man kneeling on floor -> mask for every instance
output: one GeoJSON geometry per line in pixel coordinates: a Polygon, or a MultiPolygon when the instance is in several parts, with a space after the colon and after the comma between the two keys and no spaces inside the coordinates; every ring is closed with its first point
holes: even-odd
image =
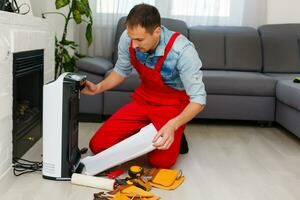
{"type": "Polygon", "coordinates": [[[86,88],[81,92],[88,95],[93,95],[101,93],[115,87],[124,81],[129,75],[134,67],[138,73],[141,80],[141,85],[131,95],[132,101],[120,109],[109,118],[99,129],[92,138],[89,145],[92,152],[96,154],[106,149],[128,137],[136,133],[143,127],[152,122],[159,132],[153,140],[153,145],[157,148],[148,154],[149,163],[154,167],[159,168],[170,168],[175,164],[180,150],[180,143],[186,123],[202,111],[206,102],[206,94],[204,85],[202,81],[201,61],[193,45],[187,38],[180,34],[169,30],[165,27],[161,25],[161,19],[158,10],[153,6],[145,4],[140,4],[133,7],[127,16],[126,23],[127,28],[123,33],[120,39],[118,47],[118,59],[113,70],[107,78],[97,84],[87,81],[86,88]],[[158,143],[159,136],[161,139],[158,143]]]}

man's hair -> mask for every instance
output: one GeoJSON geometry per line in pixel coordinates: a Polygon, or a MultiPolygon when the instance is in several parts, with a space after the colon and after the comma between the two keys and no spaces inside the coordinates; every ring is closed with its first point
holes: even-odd
{"type": "Polygon", "coordinates": [[[126,25],[131,28],[135,27],[139,25],[144,28],[145,28],[147,32],[152,33],[155,29],[156,28],[161,25],[161,20],[159,12],[156,7],[146,4],[137,4],[139,5],[135,5],[130,11],[126,19],[126,25]]]}

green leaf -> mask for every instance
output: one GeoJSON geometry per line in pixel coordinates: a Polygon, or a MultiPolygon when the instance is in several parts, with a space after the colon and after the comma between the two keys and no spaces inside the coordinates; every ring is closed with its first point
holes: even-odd
{"type": "Polygon", "coordinates": [[[84,5],[85,9],[85,13],[86,17],[92,16],[91,15],[91,11],[88,0],[81,0],[81,3],[84,5]]]}
{"type": "Polygon", "coordinates": [[[77,47],[71,46],[69,47],[72,48],[70,49],[77,50],[77,47]]]}
{"type": "Polygon", "coordinates": [[[68,51],[65,49],[64,48],[62,52],[63,56],[62,54],[63,58],[63,63],[67,63],[70,62],[71,58],[71,56],[70,56],[68,51]]]}
{"type": "Polygon", "coordinates": [[[71,44],[70,47],[72,47],[76,48],[80,45],[76,44],[71,44]]]}
{"type": "Polygon", "coordinates": [[[70,46],[68,45],[73,46],[79,46],[73,41],[68,40],[64,40],[60,42],[62,45],[63,45],[70,46]]]}
{"type": "Polygon", "coordinates": [[[87,8],[86,8],[85,4],[84,4],[79,0],[75,0],[74,5],[74,9],[78,10],[79,11],[81,15],[86,13],[87,8]]]}
{"type": "Polygon", "coordinates": [[[69,62],[63,64],[64,71],[67,72],[74,72],[76,61],[75,57],[73,56],[69,61],[69,62]]]}
{"type": "Polygon", "coordinates": [[[86,38],[88,42],[88,46],[90,46],[93,40],[92,33],[92,24],[91,23],[87,25],[86,32],[86,38]]]}
{"type": "Polygon", "coordinates": [[[82,4],[83,4],[87,7],[89,8],[89,1],[87,0],[81,0],[82,4]]]}
{"type": "Polygon", "coordinates": [[[73,17],[76,23],[79,24],[80,24],[82,20],[81,19],[81,15],[79,11],[77,10],[73,10],[73,17]]]}
{"type": "Polygon", "coordinates": [[[56,9],[59,9],[69,4],[70,2],[70,0],[57,0],[55,1],[56,9]]]}
{"type": "Polygon", "coordinates": [[[93,24],[93,18],[91,14],[89,18],[90,19],[90,23],[93,24]]]}

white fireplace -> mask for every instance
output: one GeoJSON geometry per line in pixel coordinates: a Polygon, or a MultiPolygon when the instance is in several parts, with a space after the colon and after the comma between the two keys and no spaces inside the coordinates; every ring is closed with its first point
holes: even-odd
{"type": "Polygon", "coordinates": [[[12,92],[13,78],[13,53],[28,51],[41,49],[44,50],[44,84],[52,80],[53,80],[54,74],[55,59],[54,58],[54,34],[50,29],[47,20],[41,18],[30,16],[25,16],[17,14],[4,12],[0,11],[0,179],[9,171],[12,165],[12,107],[13,105],[12,100],[13,90],[12,92]]]}

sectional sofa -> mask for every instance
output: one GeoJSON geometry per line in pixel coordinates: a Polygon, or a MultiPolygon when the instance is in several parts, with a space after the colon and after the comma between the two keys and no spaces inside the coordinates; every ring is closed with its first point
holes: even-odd
{"type": "MultiPolygon", "coordinates": [[[[162,24],[172,30],[177,31],[186,36],[194,45],[202,61],[203,80],[207,91],[207,104],[204,111],[195,118],[215,119],[248,120],[263,122],[277,122],[295,134],[300,137],[300,84],[293,83],[293,79],[300,75],[300,41],[300,24],[289,24],[267,25],[262,26],[257,29],[248,27],[202,26],[188,27],[183,21],[172,19],[162,18],[162,24]]],[[[95,96],[82,95],[80,105],[80,113],[84,116],[94,116],[98,117],[110,115],[130,101],[130,94],[141,83],[137,74],[134,70],[130,77],[122,84],[111,90],[95,96]]],[[[84,58],[77,62],[78,72],[86,75],[90,81],[97,82],[102,81],[112,69],[117,59],[117,47],[120,36],[125,29],[125,16],[119,20],[115,39],[114,52],[110,60],[102,57],[84,58]]]]}

